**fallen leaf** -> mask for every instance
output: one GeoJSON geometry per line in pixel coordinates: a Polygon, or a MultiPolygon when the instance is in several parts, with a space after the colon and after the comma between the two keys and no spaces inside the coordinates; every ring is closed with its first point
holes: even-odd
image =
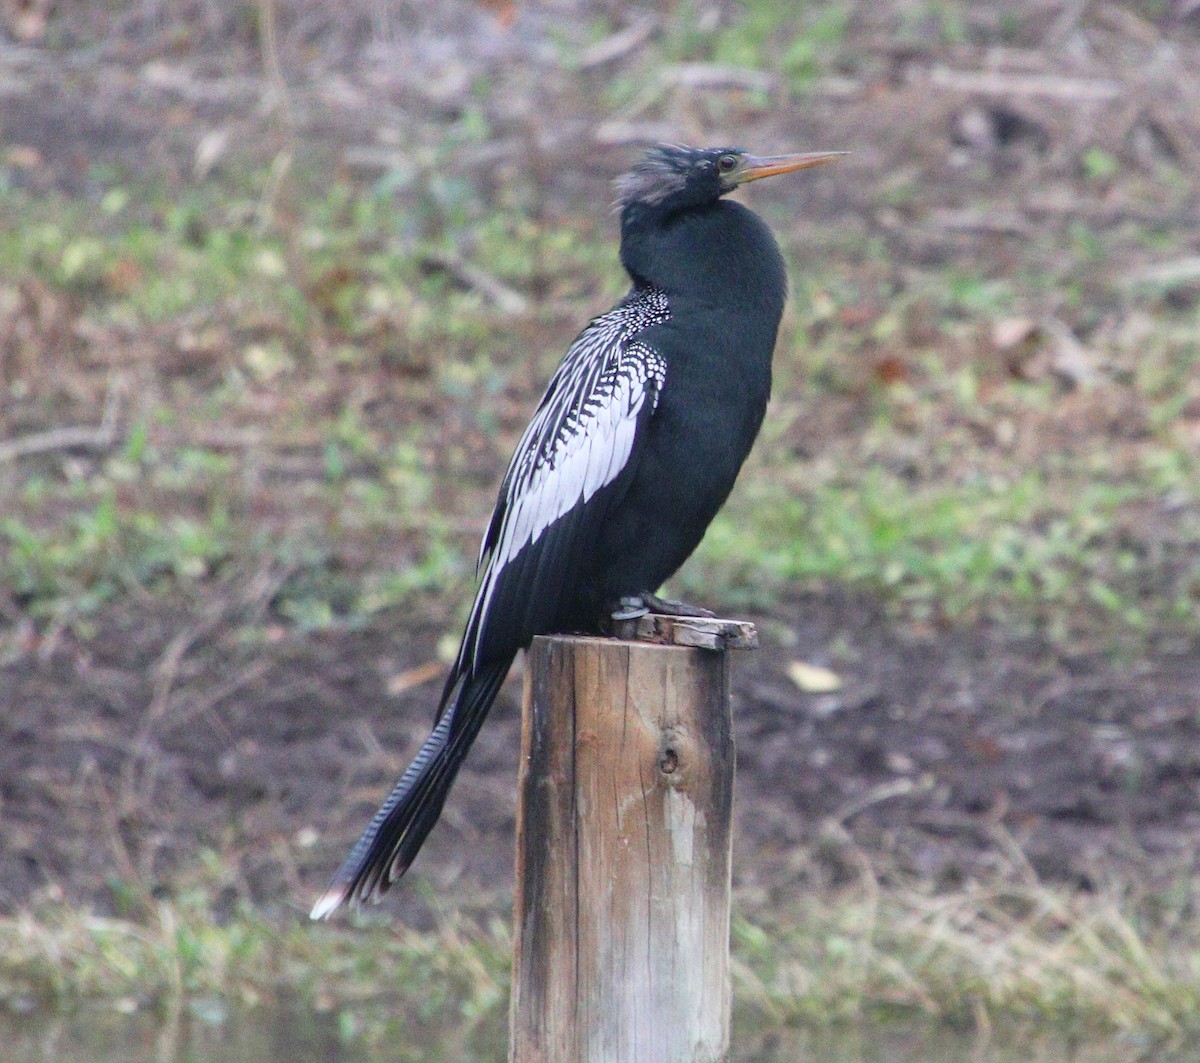
{"type": "Polygon", "coordinates": [[[43,158],[40,152],[35,148],[27,145],[18,144],[10,147],[7,153],[7,160],[10,166],[20,169],[35,169],[43,165],[43,158]]]}
{"type": "Polygon", "coordinates": [[[1047,328],[1055,340],[1055,349],[1050,361],[1050,370],[1071,387],[1085,386],[1094,383],[1098,376],[1097,356],[1079,341],[1069,327],[1055,319],[1051,319],[1047,324],[1047,328]]]}
{"type": "Polygon", "coordinates": [[[213,169],[226,153],[230,138],[230,131],[228,127],[207,131],[199,140],[195,149],[193,164],[193,176],[195,180],[201,181],[208,177],[213,169]]]}
{"type": "Polygon", "coordinates": [[[439,677],[445,671],[442,662],[436,660],[407,669],[389,678],[387,682],[387,691],[389,695],[396,696],[439,677]]]}
{"type": "Polygon", "coordinates": [[[1005,351],[1022,346],[1028,342],[1035,339],[1039,330],[1038,322],[1026,317],[1015,317],[998,320],[994,323],[992,329],[992,342],[998,350],[1005,351]]]}
{"type": "Polygon", "coordinates": [[[843,681],[836,673],[826,668],[800,661],[793,661],[788,665],[787,672],[789,678],[803,691],[809,693],[830,693],[842,689],[843,681]]]}
{"type": "Polygon", "coordinates": [[[874,372],[877,382],[884,384],[893,384],[905,381],[908,377],[908,370],[906,364],[901,358],[894,356],[887,356],[876,362],[874,368],[874,372]]]}

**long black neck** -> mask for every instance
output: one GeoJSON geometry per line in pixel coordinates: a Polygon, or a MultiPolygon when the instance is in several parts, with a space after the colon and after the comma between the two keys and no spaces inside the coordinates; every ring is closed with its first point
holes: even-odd
{"type": "Polygon", "coordinates": [[[689,305],[733,315],[742,327],[765,334],[748,338],[772,347],[786,295],[786,274],[782,256],[768,227],[757,215],[737,202],[722,199],[708,205],[664,215],[645,208],[627,207],[622,216],[621,260],[636,285],[652,285],[664,291],[674,314],[689,305]]]}

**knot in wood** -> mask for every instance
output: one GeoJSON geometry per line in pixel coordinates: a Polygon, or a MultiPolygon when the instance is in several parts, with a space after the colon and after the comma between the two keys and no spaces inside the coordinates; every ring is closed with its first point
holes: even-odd
{"type": "Polygon", "coordinates": [[[686,729],[675,725],[669,725],[660,731],[656,763],[660,779],[663,784],[673,788],[686,787],[693,771],[697,752],[693,738],[686,729]]]}

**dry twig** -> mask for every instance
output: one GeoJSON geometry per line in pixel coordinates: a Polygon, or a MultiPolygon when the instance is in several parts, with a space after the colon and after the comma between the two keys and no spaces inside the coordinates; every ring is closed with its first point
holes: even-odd
{"type": "Polygon", "coordinates": [[[110,380],[105,399],[101,420],[98,426],[72,426],[35,433],[12,440],[0,443],[0,464],[38,454],[64,450],[106,451],[119,441],[118,427],[121,389],[119,381],[110,380]]]}
{"type": "Polygon", "coordinates": [[[747,68],[700,63],[676,64],[663,70],[661,75],[662,83],[668,86],[692,89],[732,89],[767,92],[773,91],[779,80],[771,73],[747,68]]]}
{"type": "Polygon", "coordinates": [[[445,271],[457,282],[470,290],[476,291],[505,314],[514,316],[526,313],[529,308],[528,298],[494,277],[481,268],[454,254],[441,252],[428,252],[422,256],[422,263],[445,271]]]}
{"type": "Polygon", "coordinates": [[[938,66],[930,71],[930,81],[935,86],[955,91],[995,96],[1051,98],[1071,103],[1109,102],[1120,97],[1124,91],[1121,84],[1111,79],[1061,77],[1052,75],[1009,74],[995,71],[967,71],[938,66]]]}
{"type": "Polygon", "coordinates": [[[1191,256],[1168,262],[1158,263],[1136,270],[1126,279],[1130,285],[1161,285],[1167,287],[1172,287],[1190,283],[1200,282],[1200,256],[1191,256]]]}
{"type": "Polygon", "coordinates": [[[579,55],[578,63],[579,69],[586,70],[617,60],[638,49],[646,42],[659,26],[659,21],[653,17],[636,20],[622,30],[584,49],[579,55]]]}

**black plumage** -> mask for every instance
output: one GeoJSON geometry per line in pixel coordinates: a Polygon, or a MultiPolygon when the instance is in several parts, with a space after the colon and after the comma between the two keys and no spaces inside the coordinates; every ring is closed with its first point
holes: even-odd
{"type": "Polygon", "coordinates": [[[832,161],[838,152],[756,158],[739,149],[652,148],[618,184],[622,263],[632,279],[631,291],[615,308],[593,320],[572,345],[550,384],[510,463],[480,554],[481,580],[457,657],[444,687],[435,728],[312,911],[320,919],[348,901],[378,898],[409,866],[441,812],[446,796],[518,650],[539,633],[601,631],[608,618],[681,607],[652,596],[691,554],[730,491],[762,423],[770,391],[772,355],[787,290],[782,255],[766,225],[751,210],[722,197],[744,182],[832,161]]]}

